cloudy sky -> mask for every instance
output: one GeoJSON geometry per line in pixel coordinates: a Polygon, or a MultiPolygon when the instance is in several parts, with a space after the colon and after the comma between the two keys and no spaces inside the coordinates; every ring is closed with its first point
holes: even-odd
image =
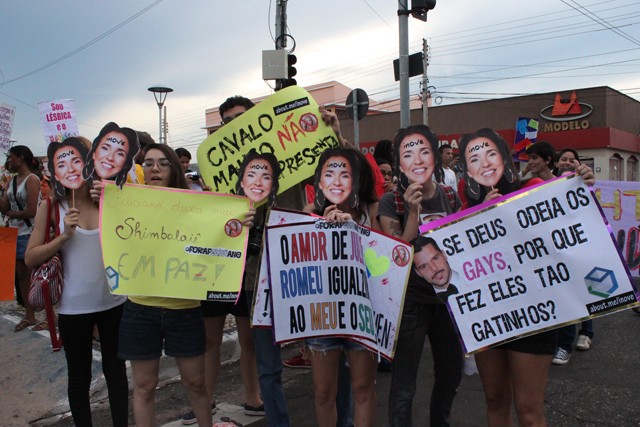
{"type": "MultiPolygon", "coordinates": [[[[11,139],[31,147],[36,154],[44,154],[45,146],[37,108],[38,102],[69,98],[75,100],[80,133],[92,140],[107,121],[149,132],[157,139],[158,109],[148,87],[160,84],[175,89],[167,100],[170,145],[188,147],[194,155],[198,144],[204,139],[204,109],[217,106],[227,97],[236,94],[252,97],[267,95],[273,91],[261,78],[261,50],[272,49],[276,0],[244,0],[240,1],[198,0],[22,1],[1,0],[0,23],[0,102],[17,107],[11,139]]],[[[640,3],[636,0],[568,0],[508,1],[440,0],[425,22],[409,19],[409,53],[420,51],[425,37],[430,45],[429,81],[442,104],[606,85],[640,100],[640,3]]],[[[398,85],[393,79],[392,60],[398,56],[398,3],[394,0],[288,0],[288,28],[296,43],[298,84],[306,86],[332,80],[363,89],[375,100],[398,98],[398,85]]],[[[411,94],[416,97],[420,91],[418,76],[411,80],[411,94]]]]}

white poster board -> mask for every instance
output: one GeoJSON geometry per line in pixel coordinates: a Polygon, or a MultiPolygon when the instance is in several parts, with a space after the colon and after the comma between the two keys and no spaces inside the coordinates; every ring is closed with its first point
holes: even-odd
{"type": "Polygon", "coordinates": [[[38,107],[40,114],[41,123],[43,128],[45,144],[47,145],[52,142],[60,142],[69,137],[79,136],[77,124],[75,107],[73,99],[63,99],[53,101],[39,102],[38,107]]]}
{"type": "Polygon", "coordinates": [[[421,227],[421,233],[434,239],[447,256],[451,269],[459,274],[461,283],[456,285],[460,293],[448,297],[448,304],[467,353],[472,353],[526,335],[625,309],[637,304],[638,297],[625,264],[619,254],[594,195],[578,176],[573,175],[522,191],[508,198],[467,210],[421,227]]]}

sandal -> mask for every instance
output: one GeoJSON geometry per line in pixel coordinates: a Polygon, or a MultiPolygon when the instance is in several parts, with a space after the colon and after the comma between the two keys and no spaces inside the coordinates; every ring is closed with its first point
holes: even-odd
{"type": "Polygon", "coordinates": [[[31,331],[37,332],[40,331],[47,331],[48,329],[48,323],[44,321],[41,321],[31,328],[31,331]]]}
{"type": "Polygon", "coordinates": [[[35,324],[25,319],[23,319],[15,326],[14,331],[15,332],[19,332],[25,329],[30,326],[32,326],[35,324]]]}

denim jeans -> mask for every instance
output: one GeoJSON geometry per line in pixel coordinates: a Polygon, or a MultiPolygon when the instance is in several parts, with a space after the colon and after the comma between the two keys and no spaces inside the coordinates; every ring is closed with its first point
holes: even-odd
{"type": "Polygon", "coordinates": [[[448,426],[453,401],[461,380],[463,360],[462,349],[451,318],[445,305],[427,304],[418,304],[406,302],[403,311],[395,356],[393,362],[391,384],[389,398],[389,424],[394,427],[412,427],[412,406],[415,393],[419,366],[426,337],[428,336],[433,357],[434,369],[434,383],[431,395],[430,410],[430,427],[448,426]]]}
{"type": "MultiPolygon", "coordinates": [[[[282,383],[282,364],[280,344],[274,342],[273,330],[270,328],[251,328],[255,348],[260,390],[265,410],[268,427],[289,427],[290,425],[286,400],[282,383]]],[[[254,291],[247,291],[247,302],[250,307],[253,302],[254,291]]]]}
{"type": "MultiPolygon", "coordinates": [[[[558,329],[558,347],[562,348],[569,353],[571,353],[573,349],[576,336],[576,325],[572,324],[558,329]]],[[[580,335],[584,335],[592,339],[594,335],[593,328],[593,321],[591,320],[582,321],[580,330],[578,334],[580,335]]]]}

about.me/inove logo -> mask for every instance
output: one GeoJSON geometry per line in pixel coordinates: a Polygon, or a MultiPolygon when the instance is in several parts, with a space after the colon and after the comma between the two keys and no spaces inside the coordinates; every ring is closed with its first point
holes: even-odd
{"type": "Polygon", "coordinates": [[[611,270],[598,267],[594,267],[584,278],[589,293],[604,298],[606,298],[613,294],[619,287],[614,272],[611,270]]]}

